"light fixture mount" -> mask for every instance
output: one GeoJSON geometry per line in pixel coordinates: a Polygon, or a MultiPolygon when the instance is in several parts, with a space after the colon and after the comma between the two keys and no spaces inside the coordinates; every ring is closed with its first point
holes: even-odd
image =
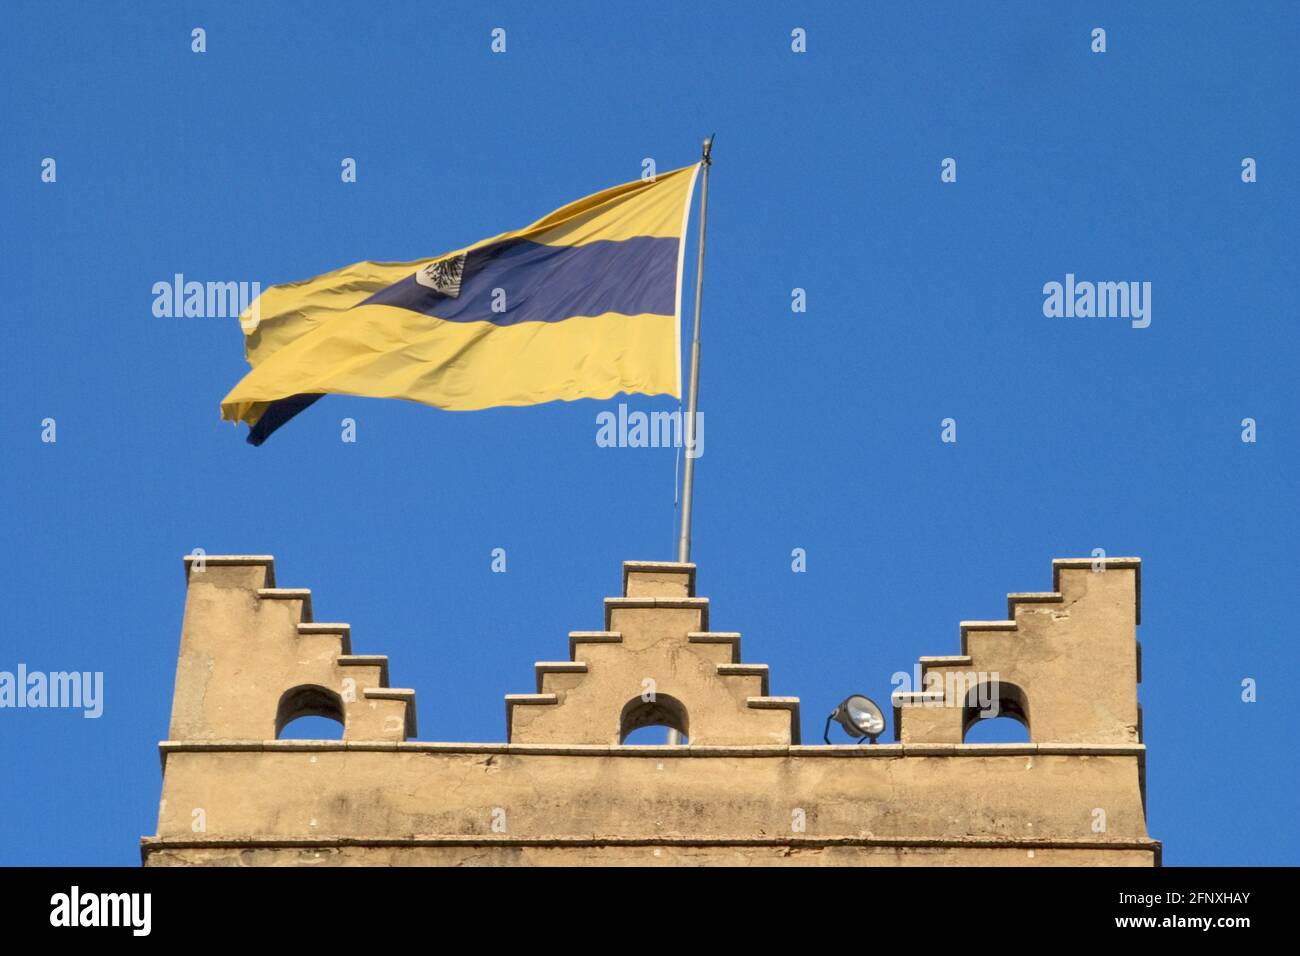
{"type": "Polygon", "coordinates": [[[858,740],[868,740],[873,743],[885,729],[885,719],[882,709],[873,701],[864,695],[854,694],[844,699],[827,718],[824,733],[825,742],[829,745],[829,729],[832,719],[840,724],[848,735],[858,740]]]}

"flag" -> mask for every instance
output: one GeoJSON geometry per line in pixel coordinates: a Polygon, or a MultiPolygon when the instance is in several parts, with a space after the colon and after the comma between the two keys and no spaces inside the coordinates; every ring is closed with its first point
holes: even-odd
{"type": "Polygon", "coordinates": [[[277,427],[327,393],[406,399],[453,411],[587,398],[605,399],[621,392],[680,396],[680,300],[686,225],[699,163],[648,179],[629,182],[580,199],[527,226],[437,257],[401,263],[364,261],[311,279],[267,288],[240,317],[250,371],[221,402],[222,418],[251,425],[248,441],[257,446],[277,427]]]}

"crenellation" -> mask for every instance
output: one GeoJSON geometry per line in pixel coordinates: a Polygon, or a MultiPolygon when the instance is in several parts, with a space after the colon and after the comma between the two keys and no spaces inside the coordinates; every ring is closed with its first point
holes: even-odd
{"type": "Polygon", "coordinates": [[[1137,698],[1139,648],[1137,642],[1140,559],[1114,558],[1100,562],[1095,559],[1059,559],[1053,562],[1053,592],[1015,592],[1008,595],[1009,620],[960,622],[960,658],[921,657],[920,666],[928,696],[922,700],[895,693],[895,738],[904,742],[960,743],[977,716],[1007,714],[1025,723],[1034,743],[1140,743],[1137,698]]]}
{"type": "Polygon", "coordinates": [[[177,740],[276,739],[287,724],[302,716],[323,716],[338,720],[347,739],[407,737],[414,734],[415,706],[413,698],[383,702],[366,697],[367,688],[387,689],[389,664],[385,656],[352,656],[350,625],[312,621],[312,595],[309,589],[275,587],[274,562],[269,556],[190,556],[185,559],[187,595],[175,689],[170,737],[177,740]]]}
{"type": "Polygon", "coordinates": [[[604,601],[605,630],[568,633],[569,659],[535,662],[535,693],[506,693],[504,743],[416,742],[415,691],[389,687],[388,657],[352,654],[349,626],[312,622],[310,591],[276,587],[269,556],[213,556],[186,560],[188,588],[170,736],[162,745],[164,783],[157,834],[141,841],[146,865],[459,865],[465,862],[538,865],[711,864],[804,865],[1159,865],[1160,844],[1145,832],[1145,758],[1136,690],[1141,653],[1136,640],[1139,561],[1111,558],[1100,572],[1090,558],[1053,562],[1053,591],[1008,593],[1008,620],[960,622],[961,653],[918,658],[915,687],[893,694],[896,744],[826,746],[800,743],[800,698],[778,694],[767,664],[742,662],[740,633],[709,630],[709,600],[696,594],[696,566],[663,562],[626,562],[622,595],[604,601]],[[1018,718],[1030,729],[1028,744],[966,744],[965,733],[989,709],[1018,718]],[[305,712],[333,716],[344,725],[342,740],[277,740],[288,721],[305,712]],[[627,735],[651,724],[680,734],[658,745],[626,745],[627,735]],[[204,808],[205,832],[190,828],[194,807],[204,808]],[[1107,829],[1092,828],[1098,807],[1106,809],[1107,829]]]}

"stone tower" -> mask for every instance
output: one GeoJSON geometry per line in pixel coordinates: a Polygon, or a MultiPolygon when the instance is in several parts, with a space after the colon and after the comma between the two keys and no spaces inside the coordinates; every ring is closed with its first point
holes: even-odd
{"type": "Polygon", "coordinates": [[[145,865],[544,864],[1155,865],[1161,848],[1145,831],[1144,746],[1137,695],[1140,562],[1136,559],[1054,561],[1052,592],[1009,594],[1007,621],[963,621],[960,654],[919,660],[920,688],[894,696],[896,743],[871,746],[801,744],[798,698],[771,695],[767,665],[742,663],[740,634],[711,630],[709,599],[696,596],[694,564],[630,562],[623,567],[623,594],[605,599],[603,630],[570,632],[567,660],[538,662],[535,691],[505,696],[506,743],[416,742],[414,690],[389,688],[387,657],[353,654],[349,625],[313,622],[309,590],[276,588],[273,560],[262,555],[186,558],[188,590],[169,739],[160,743],[164,774],[157,835],[141,840],[145,865]],[[965,744],[968,727],[991,713],[1010,714],[1029,727],[1029,744],[965,744]],[[306,714],[330,717],[344,725],[341,741],[277,740],[287,722],[306,714]],[[626,735],[645,725],[667,725],[687,740],[684,745],[626,746],[626,735]]]}

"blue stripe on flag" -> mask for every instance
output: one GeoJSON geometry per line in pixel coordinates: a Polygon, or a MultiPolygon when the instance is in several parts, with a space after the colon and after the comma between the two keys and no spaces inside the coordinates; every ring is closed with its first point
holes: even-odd
{"type": "Polygon", "coordinates": [[[406,309],[449,321],[466,322],[485,321],[504,326],[524,322],[558,322],[572,317],[601,315],[605,313],[674,315],[676,308],[678,238],[635,237],[627,240],[600,240],[574,246],[545,245],[525,240],[510,240],[471,251],[466,257],[457,298],[418,284],[411,275],[364,300],[361,305],[382,304],[406,309]],[[494,301],[503,302],[505,311],[493,312],[494,301]]]}

